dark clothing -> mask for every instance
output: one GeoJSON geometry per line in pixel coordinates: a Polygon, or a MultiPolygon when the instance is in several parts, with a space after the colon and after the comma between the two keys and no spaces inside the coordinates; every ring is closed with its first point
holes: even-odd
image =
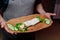
{"type": "Polygon", "coordinates": [[[21,33],[16,35],[12,34],[11,34],[7,32],[3,29],[1,29],[3,39],[2,37],[2,40],[35,40],[35,34],[33,33],[21,33]]]}
{"type": "Polygon", "coordinates": [[[36,0],[34,6],[34,13],[37,12],[36,8],[38,4],[42,3],[40,4],[42,4],[44,9],[46,12],[50,12],[53,13],[54,11],[56,0],[36,0]]]}
{"type": "Polygon", "coordinates": [[[56,0],[42,0],[42,4],[46,12],[50,12],[53,13],[54,12],[55,4],[56,0]]]}
{"type": "Polygon", "coordinates": [[[8,5],[9,0],[0,0],[0,13],[3,17],[3,13],[6,9],[8,5]]]}

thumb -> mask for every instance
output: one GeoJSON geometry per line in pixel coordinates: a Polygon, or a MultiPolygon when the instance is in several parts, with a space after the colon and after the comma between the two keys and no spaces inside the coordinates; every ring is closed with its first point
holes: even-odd
{"type": "Polygon", "coordinates": [[[1,28],[4,28],[5,24],[6,23],[1,23],[1,28]]]}
{"type": "Polygon", "coordinates": [[[5,27],[5,25],[6,25],[4,21],[2,21],[1,24],[1,28],[5,27]]]}
{"type": "Polygon", "coordinates": [[[14,34],[13,33],[15,32],[13,32],[7,28],[6,24],[4,28],[8,33],[14,34]]]}

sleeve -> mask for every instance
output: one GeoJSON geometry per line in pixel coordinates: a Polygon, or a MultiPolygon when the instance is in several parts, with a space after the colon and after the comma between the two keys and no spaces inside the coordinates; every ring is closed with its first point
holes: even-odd
{"type": "Polygon", "coordinates": [[[34,5],[33,13],[37,13],[37,9],[36,11],[37,5],[41,3],[41,0],[35,0],[34,5]]]}
{"type": "Polygon", "coordinates": [[[3,12],[6,10],[9,0],[0,0],[0,14],[3,15],[3,12]]]}

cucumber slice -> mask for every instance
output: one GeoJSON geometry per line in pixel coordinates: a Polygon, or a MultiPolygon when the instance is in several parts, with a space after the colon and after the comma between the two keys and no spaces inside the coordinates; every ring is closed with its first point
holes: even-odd
{"type": "Polygon", "coordinates": [[[37,16],[36,19],[37,17],[40,22],[44,22],[45,19],[43,18],[39,18],[41,17],[37,16]]]}
{"type": "Polygon", "coordinates": [[[15,27],[13,25],[9,24],[7,24],[8,28],[12,29],[10,30],[15,30],[15,27]]]}
{"type": "Polygon", "coordinates": [[[40,21],[41,21],[41,18],[39,16],[35,17],[40,21]]]}
{"type": "Polygon", "coordinates": [[[45,19],[45,23],[48,24],[50,24],[50,20],[49,19],[45,19]]]}
{"type": "Polygon", "coordinates": [[[19,30],[16,26],[15,29],[17,32],[19,30]]]}

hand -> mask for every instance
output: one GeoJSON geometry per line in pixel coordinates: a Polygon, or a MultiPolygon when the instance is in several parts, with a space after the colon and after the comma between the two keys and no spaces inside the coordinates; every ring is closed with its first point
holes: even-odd
{"type": "Polygon", "coordinates": [[[2,20],[1,23],[1,28],[3,28],[9,33],[13,34],[15,33],[9,30],[8,29],[6,25],[6,21],[4,20],[2,20]]]}
{"type": "Polygon", "coordinates": [[[54,13],[45,13],[46,16],[51,19],[51,16],[56,16],[56,14],[54,13]]]}

